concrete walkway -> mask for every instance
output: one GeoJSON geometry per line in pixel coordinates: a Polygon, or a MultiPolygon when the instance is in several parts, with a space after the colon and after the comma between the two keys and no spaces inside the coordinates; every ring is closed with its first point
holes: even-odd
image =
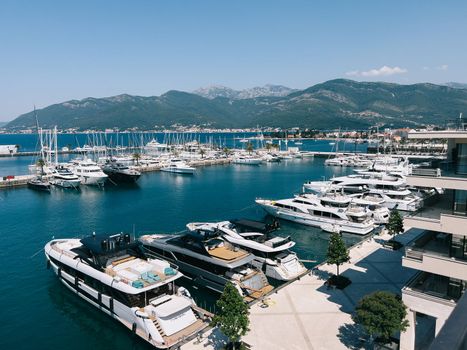
{"type": "MultiPolygon", "coordinates": [[[[393,251],[382,247],[381,243],[391,237],[383,235],[352,248],[350,252],[351,261],[340,267],[341,274],[350,278],[353,283],[343,290],[327,288],[324,284],[330,273],[335,273],[335,266],[323,265],[311,275],[308,275],[280,290],[266,299],[266,304],[256,304],[250,308],[250,332],[242,339],[254,349],[344,349],[348,348],[355,349],[365,348],[365,338],[359,327],[354,324],[351,317],[357,303],[365,295],[378,290],[384,290],[400,294],[401,289],[416,271],[402,267],[401,262],[403,250],[393,251]]],[[[207,336],[200,344],[187,343],[182,349],[214,349],[220,347],[219,334],[207,336]]],[[[400,236],[401,241],[410,241],[417,233],[409,232],[407,237],[400,236]]]]}

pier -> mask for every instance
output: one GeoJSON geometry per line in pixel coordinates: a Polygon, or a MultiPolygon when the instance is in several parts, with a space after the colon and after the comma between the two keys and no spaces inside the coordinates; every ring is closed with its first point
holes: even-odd
{"type": "MultiPolygon", "coordinates": [[[[351,317],[359,300],[364,296],[375,291],[382,290],[400,294],[403,286],[417,272],[401,265],[401,260],[404,250],[393,251],[384,247],[384,243],[393,237],[386,233],[369,237],[350,248],[350,261],[340,267],[341,274],[351,279],[352,283],[343,290],[335,289],[325,285],[327,278],[335,272],[335,266],[323,263],[314,268],[309,274],[268,296],[264,301],[250,307],[250,330],[242,340],[254,349],[334,349],[365,348],[368,339],[354,322],[351,317]]],[[[184,345],[182,350],[218,349],[219,343],[226,342],[226,338],[216,328],[206,333],[202,338],[184,345]]],[[[420,230],[412,229],[396,237],[398,241],[406,245],[421,234],[420,230]]]]}

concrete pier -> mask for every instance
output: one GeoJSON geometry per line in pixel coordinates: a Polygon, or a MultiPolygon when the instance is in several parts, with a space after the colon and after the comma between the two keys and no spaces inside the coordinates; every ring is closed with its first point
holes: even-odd
{"type": "MultiPolygon", "coordinates": [[[[383,247],[383,243],[392,237],[386,233],[366,240],[350,249],[350,262],[340,267],[341,274],[351,279],[353,283],[343,290],[328,288],[324,283],[331,274],[336,272],[334,265],[321,264],[309,274],[268,297],[265,302],[253,305],[250,309],[250,332],[242,339],[254,349],[349,349],[364,349],[369,347],[368,339],[360,327],[353,322],[351,316],[359,300],[364,296],[375,291],[384,290],[399,294],[403,286],[416,272],[401,265],[403,250],[393,251],[383,247]]],[[[181,349],[220,349],[225,337],[215,328],[196,342],[185,344],[181,349]]],[[[404,245],[415,237],[421,232],[411,231],[396,237],[404,245]]]]}

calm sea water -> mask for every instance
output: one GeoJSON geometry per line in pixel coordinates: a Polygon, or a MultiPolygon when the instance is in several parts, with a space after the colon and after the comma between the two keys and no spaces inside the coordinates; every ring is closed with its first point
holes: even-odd
{"type": "MultiPolygon", "coordinates": [[[[79,192],[54,189],[51,194],[37,192],[24,188],[0,191],[1,244],[0,255],[0,325],[0,349],[57,349],[61,348],[74,349],[149,349],[145,343],[133,337],[127,329],[67,290],[46,267],[42,247],[53,237],[80,237],[93,233],[133,232],[140,234],[150,232],[176,232],[184,229],[185,224],[191,221],[218,220],[243,217],[263,219],[265,213],[253,203],[255,198],[283,198],[299,192],[304,181],[348,173],[347,169],[323,167],[323,159],[293,160],[276,164],[265,164],[257,167],[237,165],[215,166],[200,168],[195,176],[183,176],[159,172],[144,174],[136,186],[108,186],[103,190],[84,187],[79,192]]],[[[302,259],[323,261],[328,242],[328,234],[316,229],[283,222],[281,230],[282,234],[290,235],[297,243],[295,250],[302,259]]],[[[26,169],[29,163],[27,157],[0,159],[1,172],[26,169]]],[[[202,289],[190,289],[201,305],[212,303],[214,297],[202,289]]],[[[330,150],[328,142],[308,141],[302,146],[306,149],[330,150]]],[[[345,235],[345,239],[348,244],[356,243],[360,237],[345,235]]],[[[0,143],[6,143],[0,137],[0,143]]]]}

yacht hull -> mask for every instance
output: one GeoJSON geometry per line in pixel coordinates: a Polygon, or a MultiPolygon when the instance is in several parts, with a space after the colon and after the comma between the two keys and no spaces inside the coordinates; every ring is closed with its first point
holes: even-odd
{"type": "Polygon", "coordinates": [[[185,174],[189,174],[191,175],[195,173],[195,169],[193,168],[161,168],[161,171],[168,172],[168,173],[185,174]]]}
{"type": "Polygon", "coordinates": [[[109,177],[109,179],[115,182],[120,183],[136,183],[139,179],[141,175],[139,174],[127,174],[119,172],[116,172],[104,171],[109,177]]]}

